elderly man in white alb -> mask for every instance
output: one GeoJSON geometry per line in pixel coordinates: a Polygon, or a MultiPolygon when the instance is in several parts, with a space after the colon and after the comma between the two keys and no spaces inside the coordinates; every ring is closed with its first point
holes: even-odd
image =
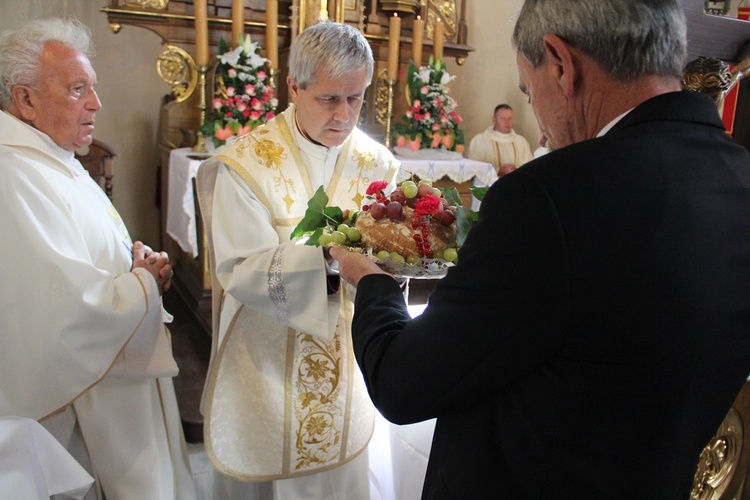
{"type": "Polygon", "coordinates": [[[372,78],[374,64],[371,48],[362,34],[353,27],[324,21],[306,29],[291,46],[287,84],[293,105],[263,126],[224,148],[200,167],[198,193],[211,238],[216,277],[212,293],[220,295],[219,327],[214,329],[213,357],[204,395],[205,441],[208,454],[219,473],[214,480],[214,498],[311,499],[369,499],[367,447],[373,429],[375,413],[354,358],[349,335],[353,307],[351,298],[329,272],[325,251],[290,240],[290,235],[307,210],[309,200],[322,185],[332,205],[347,209],[359,209],[369,182],[377,180],[394,181],[399,165],[389,151],[356,128],[366,89],[372,78]],[[204,176],[215,171],[215,179],[204,176]]]}
{"type": "Polygon", "coordinates": [[[468,150],[468,158],[491,163],[495,168],[499,178],[530,161],[534,158],[527,140],[512,129],[513,123],[513,109],[507,104],[501,104],[495,107],[492,121],[493,125],[474,137],[471,141],[468,150]]]}
{"type": "Polygon", "coordinates": [[[160,295],[169,288],[173,272],[166,253],[152,251],[140,242],[132,242],[124,223],[105,194],[76,159],[73,152],[91,143],[96,114],[102,107],[95,90],[96,76],[88,58],[92,51],[88,30],[76,21],[50,19],[33,22],[19,30],[0,34],[0,249],[0,403],[0,417],[13,415],[39,420],[97,480],[86,498],[129,499],[196,499],[171,377],[177,374],[160,295]]]}

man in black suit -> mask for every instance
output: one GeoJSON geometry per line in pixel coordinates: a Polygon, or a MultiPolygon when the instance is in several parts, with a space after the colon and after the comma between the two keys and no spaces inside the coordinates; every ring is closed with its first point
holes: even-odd
{"type": "Polygon", "coordinates": [[[459,262],[437,286],[424,313],[411,321],[397,282],[360,255],[332,248],[344,279],[358,287],[353,328],[354,348],[373,400],[385,417],[398,424],[438,417],[422,498],[687,499],[699,454],[718,427],[750,371],[750,154],[727,137],[712,100],[703,94],[679,91],[686,41],[685,21],[677,0],[525,0],[513,34],[521,89],[527,94],[551,152],[494,183],[482,203],[479,220],[459,253],[459,262]]]}

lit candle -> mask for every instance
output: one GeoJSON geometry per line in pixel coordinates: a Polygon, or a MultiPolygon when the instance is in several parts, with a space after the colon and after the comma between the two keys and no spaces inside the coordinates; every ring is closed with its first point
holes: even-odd
{"type": "Polygon", "coordinates": [[[200,66],[207,66],[209,59],[208,24],[207,15],[207,0],[195,0],[194,3],[195,28],[196,34],[196,64],[200,66]]]}
{"type": "Polygon", "coordinates": [[[278,0],[266,0],[266,41],[267,57],[270,61],[270,68],[274,69],[278,69],[278,0]]]}
{"type": "Polygon", "coordinates": [[[434,50],[434,57],[435,61],[442,59],[443,55],[443,22],[438,18],[434,26],[433,46],[434,50]]]}
{"type": "Polygon", "coordinates": [[[232,35],[231,46],[235,47],[241,44],[244,39],[244,0],[232,0],[232,35]]]}
{"type": "Polygon", "coordinates": [[[417,67],[421,66],[423,42],[424,22],[419,15],[413,22],[412,54],[412,58],[417,67]]]}
{"type": "Polygon", "coordinates": [[[401,28],[401,20],[395,12],[394,15],[390,18],[389,31],[389,41],[387,67],[387,77],[392,80],[397,80],[398,75],[399,57],[400,32],[401,28]]]}

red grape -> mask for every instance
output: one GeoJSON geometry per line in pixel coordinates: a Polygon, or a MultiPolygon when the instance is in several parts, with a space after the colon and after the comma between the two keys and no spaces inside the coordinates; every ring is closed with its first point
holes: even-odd
{"type": "Polygon", "coordinates": [[[375,220],[379,220],[383,219],[386,215],[387,207],[383,203],[377,202],[370,205],[370,214],[375,220]]]}
{"type": "Polygon", "coordinates": [[[456,220],[456,216],[455,215],[452,211],[448,210],[444,210],[440,215],[440,220],[441,224],[445,226],[449,226],[456,220]]]}
{"type": "Polygon", "coordinates": [[[403,215],[403,206],[399,203],[391,203],[386,207],[387,211],[387,217],[392,220],[398,220],[402,219],[403,215]]]}
{"type": "Polygon", "coordinates": [[[390,197],[390,201],[398,203],[402,205],[406,203],[406,197],[404,193],[401,189],[396,189],[391,193],[390,197]]]}

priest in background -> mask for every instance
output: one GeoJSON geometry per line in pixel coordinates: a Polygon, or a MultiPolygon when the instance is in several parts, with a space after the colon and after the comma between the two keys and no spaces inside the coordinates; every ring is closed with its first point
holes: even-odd
{"type": "Polygon", "coordinates": [[[169,289],[173,272],[165,252],[153,252],[141,242],[133,243],[121,218],[105,194],[73,155],[74,151],[91,144],[96,114],[102,107],[95,90],[96,76],[89,60],[93,50],[88,29],[75,20],[50,19],[34,21],[19,30],[0,34],[0,249],[0,381],[0,415],[27,417],[40,421],[92,474],[97,481],[86,498],[131,499],[192,499],[197,497],[189,468],[172,380],[177,371],[164,321],[172,318],[162,309],[161,294],[169,289]]]}
{"type": "Polygon", "coordinates": [[[495,107],[493,114],[492,126],[474,137],[469,144],[468,157],[473,160],[482,161],[493,165],[499,178],[530,161],[534,158],[527,140],[513,130],[514,111],[509,104],[500,104],[495,107]]]}

